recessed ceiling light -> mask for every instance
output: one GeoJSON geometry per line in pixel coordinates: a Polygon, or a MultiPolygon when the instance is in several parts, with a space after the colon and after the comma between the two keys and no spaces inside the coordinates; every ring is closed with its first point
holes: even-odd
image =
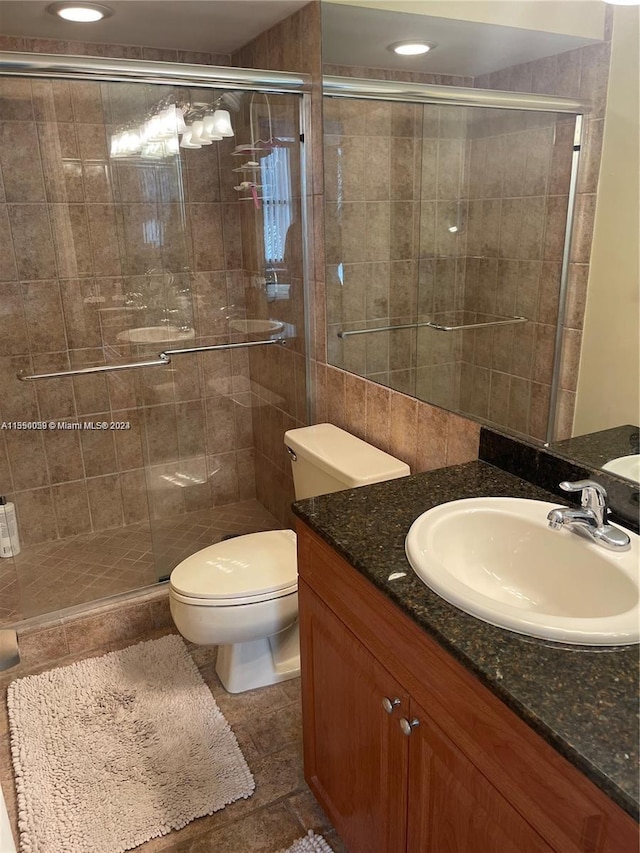
{"type": "Polygon", "coordinates": [[[92,3],[60,2],[47,6],[47,11],[69,21],[86,23],[91,22],[95,22],[112,15],[114,11],[106,6],[92,3]]]}
{"type": "Polygon", "coordinates": [[[407,41],[397,42],[389,45],[387,49],[403,56],[415,56],[424,54],[437,47],[436,43],[431,43],[413,40],[407,41]]]}

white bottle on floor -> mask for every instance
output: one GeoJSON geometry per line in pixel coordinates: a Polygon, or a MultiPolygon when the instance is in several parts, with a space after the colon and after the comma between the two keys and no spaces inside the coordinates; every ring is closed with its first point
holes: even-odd
{"type": "Polygon", "coordinates": [[[7,501],[6,497],[0,495],[0,557],[5,558],[13,557],[20,553],[20,545],[17,524],[17,520],[14,503],[7,501]]]}

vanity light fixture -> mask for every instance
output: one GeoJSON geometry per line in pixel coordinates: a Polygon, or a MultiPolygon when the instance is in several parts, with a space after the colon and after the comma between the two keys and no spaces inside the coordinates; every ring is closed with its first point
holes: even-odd
{"type": "Polygon", "coordinates": [[[604,2],[614,5],[635,6],[640,5],[640,0],[604,0],[604,2]]]}
{"type": "Polygon", "coordinates": [[[96,22],[114,14],[112,9],[107,6],[93,3],[58,2],[52,4],[47,7],[47,11],[68,21],[74,22],[87,23],[96,22]]]}
{"type": "Polygon", "coordinates": [[[434,43],[412,40],[407,40],[389,44],[387,49],[401,56],[415,56],[422,55],[434,49],[438,45],[434,43]]]}

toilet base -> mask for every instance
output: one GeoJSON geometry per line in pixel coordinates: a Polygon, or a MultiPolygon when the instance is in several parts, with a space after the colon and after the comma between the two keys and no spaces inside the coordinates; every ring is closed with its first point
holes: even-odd
{"type": "Polygon", "coordinates": [[[238,693],[270,685],[300,676],[299,626],[297,620],[294,625],[271,637],[247,642],[219,646],[216,667],[216,672],[228,693],[238,693]]]}

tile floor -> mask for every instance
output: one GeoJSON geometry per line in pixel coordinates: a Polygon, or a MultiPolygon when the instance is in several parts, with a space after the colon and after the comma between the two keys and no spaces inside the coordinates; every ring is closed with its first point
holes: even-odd
{"type": "Polygon", "coordinates": [[[14,558],[19,588],[20,610],[1,620],[6,624],[148,586],[169,575],[174,566],[189,555],[229,534],[254,532],[281,527],[280,523],[256,500],[246,500],[241,502],[185,514],[174,518],[142,523],[24,547],[20,554],[14,558]]]}
{"type": "MultiPolygon", "coordinates": [[[[215,649],[208,647],[190,647],[191,654],[237,737],[241,748],[256,780],[256,790],[250,798],[232,804],[216,814],[193,821],[181,830],[138,846],[136,853],[273,853],[286,848],[309,829],[322,833],[336,853],[346,853],[346,849],[316,803],[304,781],[302,763],[300,694],[299,679],[237,695],[227,694],[215,674],[215,649]]],[[[0,674],[0,780],[14,831],[17,825],[16,798],[11,765],[6,704],[6,687],[15,676],[8,671],[0,674]]],[[[19,675],[24,676],[124,647],[131,642],[122,642],[57,660],[42,667],[20,668],[19,675]]],[[[168,632],[163,629],[140,639],[148,639],[168,632]]]]}

